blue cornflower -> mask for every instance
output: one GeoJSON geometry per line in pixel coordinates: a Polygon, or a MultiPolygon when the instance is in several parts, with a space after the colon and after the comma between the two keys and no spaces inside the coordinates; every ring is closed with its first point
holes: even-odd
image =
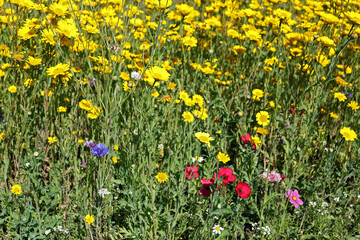
{"type": "Polygon", "coordinates": [[[100,143],[95,146],[91,148],[91,150],[93,154],[94,155],[99,157],[103,157],[104,155],[109,154],[109,150],[108,150],[107,146],[101,143],[100,143]]]}

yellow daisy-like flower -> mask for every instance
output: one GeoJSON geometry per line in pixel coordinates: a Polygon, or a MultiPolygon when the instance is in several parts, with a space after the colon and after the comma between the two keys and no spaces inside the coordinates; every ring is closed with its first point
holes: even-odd
{"type": "Polygon", "coordinates": [[[330,115],[333,119],[337,119],[340,117],[335,113],[331,112],[330,115]]]}
{"type": "Polygon", "coordinates": [[[360,13],[352,11],[347,11],[349,12],[345,12],[345,15],[352,23],[353,24],[357,25],[356,24],[360,25],[360,13]]]}
{"type": "Polygon", "coordinates": [[[251,142],[252,143],[256,145],[257,146],[261,145],[262,142],[261,141],[259,137],[257,136],[252,136],[250,140],[251,142]]]}
{"type": "Polygon", "coordinates": [[[211,137],[210,138],[210,134],[202,132],[197,132],[195,135],[195,136],[199,141],[208,145],[209,148],[210,146],[210,141],[212,141],[215,139],[211,137]]]}
{"type": "Polygon", "coordinates": [[[195,47],[197,46],[197,39],[194,37],[187,36],[182,39],[182,44],[183,42],[184,46],[195,47]]]}
{"type": "Polygon", "coordinates": [[[113,149],[116,150],[120,149],[119,148],[118,145],[114,145],[113,149]]]}
{"type": "Polygon", "coordinates": [[[217,157],[219,161],[224,163],[224,164],[228,162],[229,160],[230,162],[230,158],[228,154],[225,154],[221,152],[219,152],[217,156],[217,157]]]}
{"type": "Polygon", "coordinates": [[[348,127],[343,127],[340,131],[340,132],[347,142],[348,141],[354,141],[357,137],[357,135],[354,130],[353,130],[348,127]]]}
{"type": "Polygon", "coordinates": [[[10,86],[7,90],[12,93],[15,93],[17,91],[17,87],[15,85],[11,85],[13,86],[10,86]]]}
{"type": "Polygon", "coordinates": [[[255,101],[259,101],[263,96],[264,98],[264,92],[260,89],[254,89],[252,92],[252,96],[253,94],[252,99],[255,101]]]}
{"type": "Polygon", "coordinates": [[[95,220],[93,215],[87,214],[84,219],[86,223],[90,224],[89,225],[95,221],[95,220]]]}
{"type": "Polygon", "coordinates": [[[59,113],[64,112],[68,111],[67,110],[67,108],[62,106],[61,106],[57,108],[57,110],[59,113]]]}
{"type": "Polygon", "coordinates": [[[185,122],[189,122],[190,123],[194,121],[194,117],[192,113],[190,112],[184,112],[182,115],[184,119],[185,122]]]}
{"type": "Polygon", "coordinates": [[[263,126],[267,126],[270,122],[270,117],[268,113],[269,112],[264,111],[260,111],[260,112],[256,114],[256,120],[259,125],[263,126]]]}
{"type": "Polygon", "coordinates": [[[344,102],[347,98],[346,95],[340,92],[335,92],[334,94],[334,98],[337,98],[340,102],[344,102]]]}
{"type": "Polygon", "coordinates": [[[30,65],[35,66],[39,65],[41,64],[42,60],[41,58],[34,58],[31,56],[29,56],[28,59],[28,61],[27,61],[30,65]]]}
{"type": "Polygon", "coordinates": [[[146,70],[146,73],[148,77],[148,82],[149,82],[153,83],[155,80],[158,81],[168,81],[170,76],[166,69],[156,66],[155,66],[148,70],[146,70]]]}
{"type": "Polygon", "coordinates": [[[349,107],[353,110],[358,110],[360,108],[357,102],[356,101],[352,101],[346,105],[348,106],[346,107],[349,107]]]}
{"type": "Polygon", "coordinates": [[[52,137],[48,137],[48,142],[50,143],[54,143],[58,141],[56,137],[56,136],[52,137]]]}
{"type": "Polygon", "coordinates": [[[53,77],[54,78],[55,78],[60,75],[64,75],[68,73],[70,66],[68,64],[64,64],[60,63],[53,67],[48,68],[47,71],[48,75],[53,77]]]}
{"type": "Polygon", "coordinates": [[[118,161],[116,157],[112,157],[113,164],[114,162],[116,164],[118,161]]]}
{"type": "Polygon", "coordinates": [[[159,172],[155,177],[160,183],[168,181],[168,176],[166,172],[159,172]]]}
{"type": "Polygon", "coordinates": [[[17,195],[21,194],[22,190],[20,185],[16,184],[17,185],[12,186],[11,191],[13,193],[16,195],[17,195]]]}
{"type": "Polygon", "coordinates": [[[5,133],[0,133],[0,139],[2,139],[7,135],[5,133]]]}
{"type": "Polygon", "coordinates": [[[263,134],[267,134],[265,135],[269,134],[267,130],[267,129],[260,127],[258,127],[255,129],[257,133],[263,134]]]}

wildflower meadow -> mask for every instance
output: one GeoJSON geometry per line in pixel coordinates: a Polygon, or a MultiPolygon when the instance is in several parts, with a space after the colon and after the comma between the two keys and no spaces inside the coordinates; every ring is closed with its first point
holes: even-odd
{"type": "Polygon", "coordinates": [[[96,0],[0,0],[0,240],[35,239],[103,240],[108,239],[194,240],[223,239],[360,239],[360,105],[360,0],[96,0]]]}

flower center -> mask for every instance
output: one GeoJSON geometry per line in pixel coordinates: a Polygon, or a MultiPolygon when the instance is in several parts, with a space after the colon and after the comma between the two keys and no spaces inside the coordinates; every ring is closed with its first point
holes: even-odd
{"type": "Polygon", "coordinates": [[[292,198],[295,202],[297,199],[297,197],[293,196],[292,198]]]}
{"type": "Polygon", "coordinates": [[[260,118],[260,119],[262,122],[266,122],[267,120],[267,116],[266,115],[262,115],[260,118]]]}
{"type": "Polygon", "coordinates": [[[220,227],[216,227],[216,230],[219,231],[220,231],[220,227]]]}

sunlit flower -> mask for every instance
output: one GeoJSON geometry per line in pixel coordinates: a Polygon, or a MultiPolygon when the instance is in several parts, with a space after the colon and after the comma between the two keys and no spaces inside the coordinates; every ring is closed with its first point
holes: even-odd
{"type": "Polygon", "coordinates": [[[347,142],[348,141],[354,141],[357,137],[357,135],[354,130],[353,130],[348,127],[343,127],[340,131],[340,132],[347,142]]]}
{"type": "Polygon", "coordinates": [[[192,113],[190,112],[184,112],[182,115],[184,119],[185,122],[189,122],[190,123],[194,121],[194,117],[192,113]]]}
{"type": "Polygon", "coordinates": [[[212,141],[215,139],[211,137],[210,138],[210,134],[201,132],[197,132],[195,135],[195,136],[199,141],[208,145],[209,148],[210,146],[210,141],[212,141]]]}
{"type": "Polygon", "coordinates": [[[337,98],[340,102],[344,102],[347,98],[346,95],[340,92],[335,92],[334,94],[334,98],[337,98]]]}
{"type": "Polygon", "coordinates": [[[270,123],[270,117],[268,113],[269,112],[264,111],[260,111],[260,112],[256,114],[256,120],[259,125],[266,126],[270,123]]]}
{"type": "Polygon", "coordinates": [[[168,176],[166,172],[159,172],[155,177],[158,181],[160,183],[169,181],[168,180],[168,176]]]}
{"type": "Polygon", "coordinates": [[[54,143],[58,141],[56,137],[56,136],[52,137],[48,137],[48,142],[50,143],[54,143]]]}
{"type": "Polygon", "coordinates": [[[84,219],[86,223],[90,224],[89,225],[95,221],[95,220],[93,215],[87,214],[84,219]]]}
{"type": "Polygon", "coordinates": [[[225,154],[221,152],[219,152],[217,156],[217,157],[219,161],[224,163],[224,164],[228,162],[229,160],[230,162],[230,158],[228,154],[225,154]]]}
{"type": "Polygon", "coordinates": [[[300,201],[300,196],[297,189],[296,188],[293,192],[291,189],[287,189],[286,197],[289,198],[290,203],[291,203],[296,207],[294,208],[298,208],[300,206],[298,205],[303,205],[303,201],[301,199],[300,201]]]}
{"type": "Polygon", "coordinates": [[[218,225],[215,225],[213,228],[212,234],[214,235],[217,234],[221,234],[221,231],[225,230],[224,229],[218,225]]]}
{"type": "Polygon", "coordinates": [[[17,91],[17,87],[15,85],[11,85],[13,86],[10,86],[7,90],[12,93],[15,93],[17,91]]]}
{"type": "Polygon", "coordinates": [[[16,195],[17,195],[21,194],[22,190],[20,185],[16,184],[17,185],[13,185],[11,189],[11,192],[15,194],[16,195]]]}

